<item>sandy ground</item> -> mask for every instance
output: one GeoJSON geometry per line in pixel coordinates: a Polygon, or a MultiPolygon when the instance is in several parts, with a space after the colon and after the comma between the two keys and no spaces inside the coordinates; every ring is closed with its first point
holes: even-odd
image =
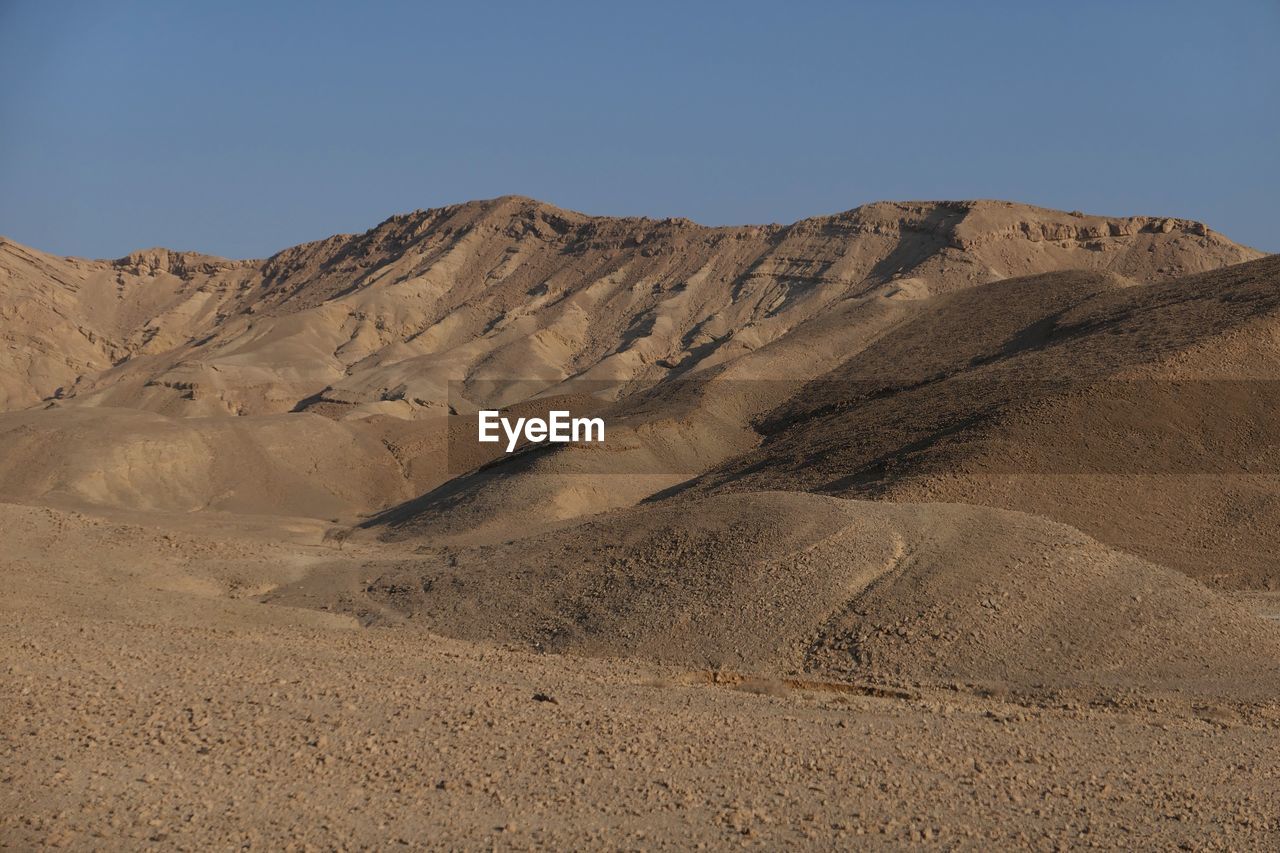
{"type": "Polygon", "coordinates": [[[264,529],[225,523],[216,535],[222,550],[179,528],[131,527],[129,558],[118,557],[109,545],[121,527],[89,516],[6,506],[3,515],[16,543],[0,561],[7,581],[1,624],[0,840],[9,849],[365,849],[583,847],[892,847],[913,842],[957,850],[997,846],[1264,849],[1280,838],[1280,805],[1275,798],[1280,720],[1272,707],[1243,715],[1221,707],[1170,704],[1152,697],[1089,705],[1070,702],[1021,704],[944,689],[867,696],[856,688],[752,679],[637,663],[533,654],[397,628],[364,629],[348,616],[274,605],[178,579],[216,576],[208,567],[264,557],[276,565],[318,563],[333,551],[298,531],[267,544],[264,529]],[[58,548],[41,537],[50,525],[58,530],[58,548]]]}

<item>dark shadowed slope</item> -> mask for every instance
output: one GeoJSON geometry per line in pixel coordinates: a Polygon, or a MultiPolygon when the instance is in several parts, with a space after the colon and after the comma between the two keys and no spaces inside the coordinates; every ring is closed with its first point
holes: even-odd
{"type": "Polygon", "coordinates": [[[762,445],[690,484],[695,491],[786,489],[904,501],[945,500],[1024,510],[1071,524],[1105,542],[1205,579],[1231,584],[1275,587],[1275,531],[1280,529],[1280,426],[1275,418],[1280,392],[1280,257],[1267,259],[1162,284],[1118,289],[1106,278],[1076,272],[1001,282],[951,295],[935,302],[772,413],[761,425],[762,445]]]}

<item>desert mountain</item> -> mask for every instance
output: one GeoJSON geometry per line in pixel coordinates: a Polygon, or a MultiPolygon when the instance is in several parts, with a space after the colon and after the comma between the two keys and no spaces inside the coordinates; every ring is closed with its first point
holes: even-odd
{"type": "Polygon", "coordinates": [[[838,302],[893,284],[901,299],[948,292],[989,281],[1062,269],[1094,269],[1131,281],[1160,281],[1259,257],[1196,222],[1161,218],[1102,218],[999,202],[881,203],[785,226],[709,228],[686,221],[587,217],[524,198],[506,197],[393,217],[363,235],[342,235],[285,250],[265,261],[231,261],[156,248],[110,262],[57,258],[6,241],[0,244],[0,326],[6,339],[1,406],[11,410],[47,404],[124,407],[180,416],[273,414],[330,404],[344,414],[386,413],[405,419],[442,411],[448,381],[497,380],[489,395],[504,403],[501,383],[519,379],[554,384],[570,377],[607,380],[656,379],[729,360],[774,340],[838,302]]]}
{"type": "Polygon", "coordinates": [[[1274,420],[1280,389],[1280,260],[1269,258],[1166,282],[1127,287],[1108,274],[1067,272],[1000,281],[906,303],[874,295],[846,300],[826,315],[714,372],[636,392],[613,405],[614,439],[605,447],[546,447],[452,480],[379,518],[387,538],[508,537],[513,530],[533,531],[583,514],[676,494],[784,490],[893,501],[946,501],[1029,511],[1076,527],[1103,542],[1219,585],[1274,588],[1280,581],[1274,568],[1275,530],[1280,529],[1280,440],[1274,420]],[[805,382],[803,369],[822,373],[805,382]]]}
{"type": "Polygon", "coordinates": [[[1105,219],[997,202],[878,204],[785,226],[706,228],[687,221],[591,218],[518,197],[396,216],[367,233],[297,246],[260,263],[151,249],[111,262],[56,258],[5,242],[0,313],[7,342],[0,493],[13,500],[157,511],[216,510],[350,520],[382,510],[370,526],[389,539],[500,541],[667,495],[780,489],[879,500],[959,502],[1034,512],[1160,564],[1227,585],[1273,585],[1271,532],[1278,524],[1268,400],[1279,365],[1280,266],[1194,222],[1156,218],[1105,219]],[[545,448],[489,460],[459,452],[458,432],[477,405],[541,406],[565,393],[601,409],[612,429],[606,446],[545,448]],[[1231,563],[1214,558],[1231,543],[1231,563]]]}
{"type": "MultiPolygon", "coordinates": [[[[821,377],[935,300],[1013,276],[1070,268],[1094,271],[1111,285],[1161,281],[1258,257],[1196,222],[1163,218],[1102,218],[999,202],[881,203],[785,226],[706,228],[687,221],[587,217],[524,198],[507,197],[394,217],[362,235],[336,237],[288,249],[264,261],[233,261],[155,248],[109,262],[54,257],[7,241],[0,243],[0,407],[0,433],[10,451],[0,463],[0,494],[24,501],[49,499],[137,509],[220,510],[350,518],[447,488],[452,502],[497,519],[519,501],[554,497],[553,520],[630,503],[674,485],[758,444],[752,421],[792,397],[800,382],[821,377]],[[630,438],[634,451],[610,454],[608,473],[632,472],[588,486],[577,462],[529,460],[541,479],[530,491],[485,488],[477,505],[449,449],[447,415],[584,388],[618,405],[619,435],[630,438]],[[574,483],[554,485],[567,472],[574,483]]],[[[458,510],[448,524],[470,530],[477,522],[458,510]]]]}
{"type": "MultiPolygon", "coordinates": [[[[370,754],[370,732],[444,684],[450,642],[477,656],[476,672],[530,650],[614,659],[606,666],[659,668],[682,684],[740,680],[824,697],[1015,702],[1029,709],[1167,709],[1199,726],[1273,725],[1280,688],[1275,556],[1279,522],[1280,264],[1188,220],[1092,217],[999,202],[882,203],[786,226],[706,228],[687,221],[592,218],[517,197],[396,216],[368,232],[294,247],[264,261],[233,261],[156,249],[105,262],[56,257],[0,243],[0,520],[6,525],[12,621],[58,654],[96,642],[111,623],[146,626],[152,647],[169,649],[182,630],[205,652],[158,665],[157,683],[185,686],[192,660],[219,658],[219,681],[238,686],[252,660],[257,699],[223,706],[246,710],[296,687],[299,705],[275,718],[309,775],[325,742],[313,730],[337,695],[274,644],[285,631],[326,661],[325,672],[385,719],[360,725],[359,755],[370,754]],[[479,407],[525,416],[564,406],[608,421],[603,444],[526,444],[509,454],[475,441],[479,407]],[[371,671],[391,680],[373,704],[364,693],[371,671]],[[432,671],[405,679],[404,648],[432,671]]],[[[94,650],[46,701],[119,707],[112,668],[139,656],[94,650]]],[[[192,755],[255,754],[239,738],[266,718],[226,716],[235,737],[181,748],[192,755]]],[[[579,713],[580,689],[531,687],[539,719],[579,713]]],[[[183,698],[162,737],[196,734],[209,698],[183,698]]],[[[469,728],[482,705],[468,698],[455,717],[469,728]]],[[[975,732],[1007,719],[986,705],[975,732]]],[[[436,761],[445,741],[430,742],[420,767],[436,761]]],[[[1113,749],[1116,725],[1094,720],[1113,749]]],[[[240,696],[225,685],[193,696],[240,696]]],[[[604,716],[577,717],[591,731],[604,716]]]]}

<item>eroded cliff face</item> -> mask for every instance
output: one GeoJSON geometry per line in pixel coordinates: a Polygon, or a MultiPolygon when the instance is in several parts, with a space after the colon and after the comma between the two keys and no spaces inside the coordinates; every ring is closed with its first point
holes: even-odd
{"type": "Polygon", "coordinates": [[[787,334],[841,303],[897,281],[900,297],[921,298],[999,279],[1062,269],[1097,269],[1134,282],[1159,281],[1259,257],[1196,222],[1163,218],[1103,218],[995,201],[875,204],[787,225],[705,228],[687,220],[591,217],[524,198],[504,198],[394,216],[362,235],[340,235],[284,250],[266,261],[230,261],[190,252],[150,249],[110,262],[53,257],[7,241],[0,243],[0,332],[4,337],[0,407],[11,410],[50,404],[128,407],[179,416],[271,414],[311,408],[331,416],[382,414],[411,419],[444,412],[449,380],[492,389],[503,404],[500,380],[539,380],[549,388],[571,377],[655,381],[733,360],[787,334]]]}

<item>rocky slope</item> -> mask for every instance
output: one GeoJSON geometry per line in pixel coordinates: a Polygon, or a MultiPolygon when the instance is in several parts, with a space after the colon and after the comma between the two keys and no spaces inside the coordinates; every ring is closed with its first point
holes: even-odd
{"type": "Polygon", "coordinates": [[[1274,257],[1160,284],[1118,289],[1108,278],[1075,273],[1005,281],[947,296],[924,309],[760,420],[761,445],[682,487],[698,491],[790,489],[883,500],[964,502],[1033,512],[1077,527],[1100,540],[1218,584],[1278,588],[1274,535],[1280,524],[1280,434],[1274,416],[1280,396],[1280,260],[1274,257]]]}
{"type": "Polygon", "coordinates": [[[733,359],[787,333],[837,302],[894,282],[902,297],[941,293],[997,279],[1067,268],[1107,271],[1128,280],[1157,281],[1258,257],[1197,222],[1159,218],[1102,218],[1000,202],[879,203],[786,226],[708,228],[686,221],[587,217],[524,198],[506,197],[393,217],[363,235],[342,235],[285,250],[265,261],[230,261],[154,248],[111,262],[52,257],[5,240],[0,245],[0,331],[6,340],[0,406],[14,410],[46,404],[124,406],[180,416],[268,414],[326,405],[343,414],[385,413],[409,419],[442,411],[449,381],[495,380],[477,394],[504,403],[503,382],[528,378],[549,386],[571,377],[617,380],[658,379],[733,359]]]}
{"type": "Polygon", "coordinates": [[[1070,267],[1095,270],[1116,286],[1220,267],[1257,256],[1195,222],[1159,218],[1102,218],[999,202],[881,203],[785,226],[706,228],[687,221],[588,217],[522,198],[509,197],[393,217],[363,235],[334,237],[288,249],[265,261],[231,261],[155,248],[111,262],[55,257],[0,241],[0,409],[0,432],[11,451],[0,463],[0,496],[143,509],[215,509],[351,519],[448,487],[449,526],[474,532],[480,515],[509,524],[512,506],[552,503],[551,521],[637,501],[756,446],[754,420],[938,299],[1005,277],[1070,267]],[[622,440],[603,461],[530,460],[533,470],[513,492],[450,481],[469,469],[449,441],[449,412],[465,415],[479,405],[509,405],[557,391],[625,402],[612,414],[622,440]]]}
{"type": "MultiPolygon", "coordinates": [[[[1260,698],[1280,695],[1280,627],[1175,572],[1109,549],[1070,528],[1032,515],[963,505],[850,501],[801,493],[756,491],[666,501],[614,513],[533,537],[478,547],[423,544],[412,558],[365,565],[363,583],[346,591],[345,607],[381,619],[379,604],[437,633],[608,657],[637,657],[694,666],[832,679],[991,686],[1024,694],[1049,690],[1174,690],[1260,698]]],[[[342,607],[343,595],[323,600],[342,607]]],[[[296,589],[279,594],[300,601],[296,589]]]]}

